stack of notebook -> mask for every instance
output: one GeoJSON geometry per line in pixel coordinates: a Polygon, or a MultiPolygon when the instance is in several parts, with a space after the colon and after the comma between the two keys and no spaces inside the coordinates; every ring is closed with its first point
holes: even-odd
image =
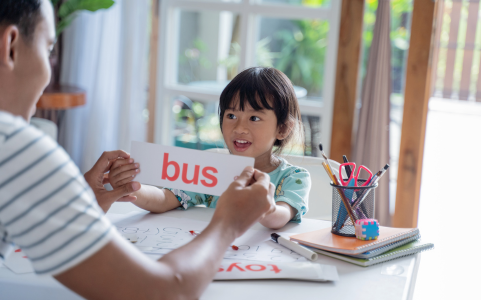
{"type": "Polygon", "coordinates": [[[365,267],[384,262],[390,260],[428,250],[435,246],[431,243],[425,243],[420,240],[420,233],[418,228],[411,229],[384,227],[380,226],[379,235],[378,239],[369,241],[364,241],[351,237],[345,237],[336,235],[331,233],[331,228],[327,228],[311,232],[291,236],[290,239],[308,247],[315,252],[335,258],[365,267]]]}

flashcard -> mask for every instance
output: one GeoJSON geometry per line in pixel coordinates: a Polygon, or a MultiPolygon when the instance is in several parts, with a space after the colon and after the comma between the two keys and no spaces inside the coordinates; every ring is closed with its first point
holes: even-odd
{"type": "Polygon", "coordinates": [[[214,278],[216,280],[269,279],[289,279],[313,281],[338,281],[339,277],[335,266],[325,265],[308,262],[256,262],[234,261],[223,260],[222,264],[214,278]]]}
{"type": "Polygon", "coordinates": [[[16,249],[15,251],[8,256],[7,257],[4,263],[5,266],[9,269],[15,273],[19,274],[30,273],[34,272],[34,270],[30,261],[24,252],[20,249],[16,249]]]}
{"type": "Polygon", "coordinates": [[[254,166],[254,158],[223,154],[209,152],[133,141],[131,145],[131,157],[140,164],[140,173],[136,176],[136,180],[144,184],[172,188],[218,196],[222,194],[234,180],[247,166],[254,166]]]}

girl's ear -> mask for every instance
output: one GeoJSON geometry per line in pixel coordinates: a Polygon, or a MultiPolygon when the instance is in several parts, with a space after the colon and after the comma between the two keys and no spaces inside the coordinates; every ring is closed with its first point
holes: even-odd
{"type": "Polygon", "coordinates": [[[277,130],[277,134],[276,136],[277,140],[283,140],[289,136],[289,135],[292,131],[294,127],[294,123],[295,124],[293,120],[289,120],[286,124],[281,124],[283,125],[278,126],[277,130]]]}

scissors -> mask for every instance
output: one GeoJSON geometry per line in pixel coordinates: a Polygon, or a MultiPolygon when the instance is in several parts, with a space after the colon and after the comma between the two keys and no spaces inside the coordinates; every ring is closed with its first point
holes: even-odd
{"type": "Polygon", "coordinates": [[[372,172],[366,167],[363,165],[359,166],[356,173],[356,164],[352,162],[347,162],[349,163],[344,163],[340,165],[339,169],[340,181],[343,186],[367,186],[370,182],[373,176],[372,172]],[[358,180],[360,173],[363,168],[369,175],[369,176],[365,182],[361,185],[358,184],[358,180]],[[347,171],[349,169],[353,171],[349,172],[345,172],[347,173],[349,177],[347,181],[344,181],[342,175],[342,170],[343,166],[347,171]]]}

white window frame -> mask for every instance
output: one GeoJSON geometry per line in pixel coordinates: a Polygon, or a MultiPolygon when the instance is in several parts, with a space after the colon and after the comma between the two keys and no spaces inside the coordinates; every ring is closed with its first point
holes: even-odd
{"type": "Polygon", "coordinates": [[[265,17],[289,19],[318,19],[328,21],[329,25],[328,42],[325,60],[324,79],[322,95],[322,102],[310,100],[298,100],[302,115],[319,116],[321,119],[321,141],[325,149],[329,152],[331,139],[334,95],[337,55],[340,21],[340,15],[342,0],[332,0],[330,6],[326,8],[316,8],[292,5],[262,3],[258,0],[240,0],[240,2],[227,2],[188,0],[162,0],[160,5],[159,40],[159,58],[157,68],[157,84],[155,132],[155,143],[167,145],[172,145],[173,137],[173,127],[172,98],[177,95],[183,95],[189,98],[207,103],[219,101],[220,92],[207,90],[202,88],[183,85],[177,83],[178,40],[179,34],[180,9],[192,11],[228,11],[240,16],[240,42],[242,49],[239,66],[239,70],[243,70],[249,67],[255,66],[255,48],[260,17],[265,17]]]}

